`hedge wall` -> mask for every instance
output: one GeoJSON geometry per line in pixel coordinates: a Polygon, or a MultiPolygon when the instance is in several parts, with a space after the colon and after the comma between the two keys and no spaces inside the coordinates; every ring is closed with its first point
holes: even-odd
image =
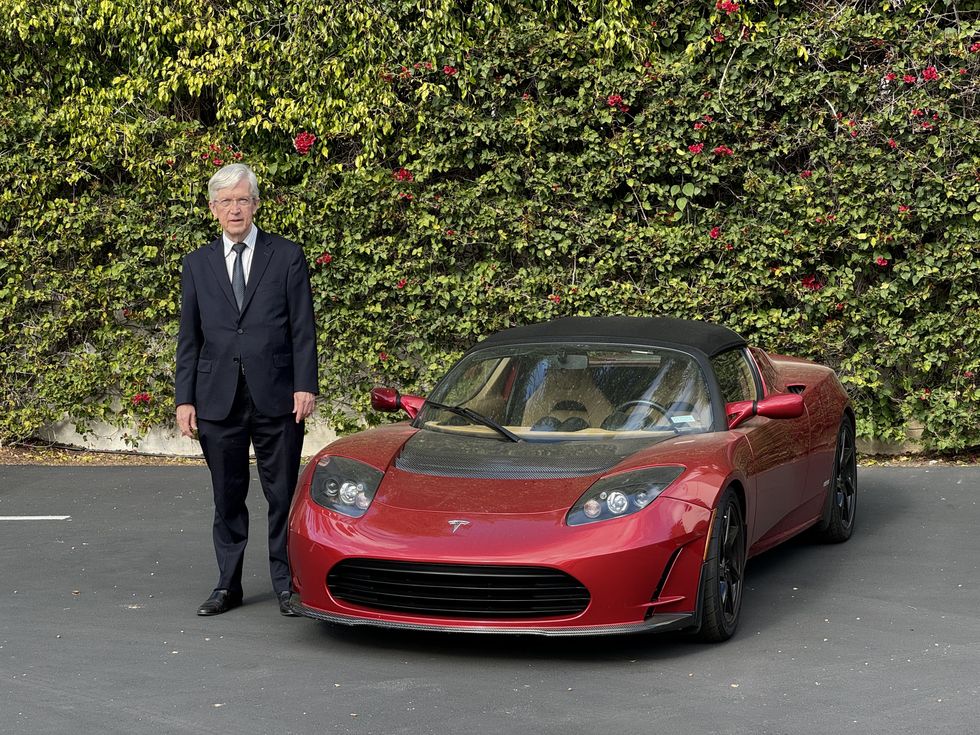
{"type": "Polygon", "coordinates": [[[806,356],[837,367],[856,403],[861,436],[895,439],[919,425],[930,448],[955,449],[980,444],[980,295],[980,137],[980,10],[977,5],[915,0],[848,2],[505,0],[376,0],[371,2],[144,0],[0,0],[0,324],[0,440],[22,439],[67,412],[84,426],[95,419],[144,429],[173,419],[172,379],[181,256],[214,236],[206,204],[205,180],[222,161],[243,160],[257,169],[264,199],[257,221],[304,244],[312,266],[322,354],[322,413],[344,431],[367,419],[367,388],[379,383],[424,392],[454,356],[481,336],[505,326],[573,314],[664,314],[721,321],[770,350],[806,356]]]}

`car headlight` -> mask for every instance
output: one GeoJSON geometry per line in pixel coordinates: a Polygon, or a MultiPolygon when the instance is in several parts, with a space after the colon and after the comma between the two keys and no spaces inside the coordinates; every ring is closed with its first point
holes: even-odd
{"type": "Polygon", "coordinates": [[[586,491],[571,508],[566,518],[567,525],[580,525],[625,516],[639,511],[646,507],[683,473],[684,468],[676,466],[664,466],[625,472],[601,478],[586,491]]]}
{"type": "Polygon", "coordinates": [[[310,495],[314,502],[321,506],[355,518],[363,515],[370,506],[384,473],[364,463],[344,457],[324,456],[317,460],[310,486],[310,495]]]}

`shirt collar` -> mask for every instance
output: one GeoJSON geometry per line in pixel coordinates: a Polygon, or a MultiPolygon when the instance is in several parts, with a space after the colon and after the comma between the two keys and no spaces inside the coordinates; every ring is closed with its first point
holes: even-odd
{"type": "MultiPolygon", "coordinates": [[[[253,223],[249,232],[241,242],[244,242],[249,249],[254,249],[256,245],[258,231],[256,225],[253,223]]],[[[226,233],[222,233],[222,238],[224,246],[224,255],[226,259],[232,251],[232,246],[238,241],[229,239],[226,233]]]]}

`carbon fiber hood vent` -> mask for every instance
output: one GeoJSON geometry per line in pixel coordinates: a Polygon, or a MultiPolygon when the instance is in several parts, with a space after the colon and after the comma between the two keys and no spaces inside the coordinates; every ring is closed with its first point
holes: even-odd
{"type": "Polygon", "coordinates": [[[410,473],[450,477],[490,479],[555,479],[587,476],[604,472],[635,452],[671,437],[660,435],[655,437],[614,441],[510,442],[484,437],[475,437],[422,430],[408,440],[394,463],[397,468],[410,473]]]}

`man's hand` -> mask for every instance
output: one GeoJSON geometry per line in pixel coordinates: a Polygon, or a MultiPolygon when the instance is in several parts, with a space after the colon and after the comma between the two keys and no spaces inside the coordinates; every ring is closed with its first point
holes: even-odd
{"type": "Polygon", "coordinates": [[[294,407],[293,412],[296,417],[296,423],[299,423],[312,414],[315,407],[315,397],[313,393],[305,392],[294,392],[294,407]]]}
{"type": "Polygon", "coordinates": [[[190,438],[194,438],[194,434],[197,430],[196,407],[192,404],[180,404],[176,410],[176,418],[178,427],[182,435],[190,438]]]}

